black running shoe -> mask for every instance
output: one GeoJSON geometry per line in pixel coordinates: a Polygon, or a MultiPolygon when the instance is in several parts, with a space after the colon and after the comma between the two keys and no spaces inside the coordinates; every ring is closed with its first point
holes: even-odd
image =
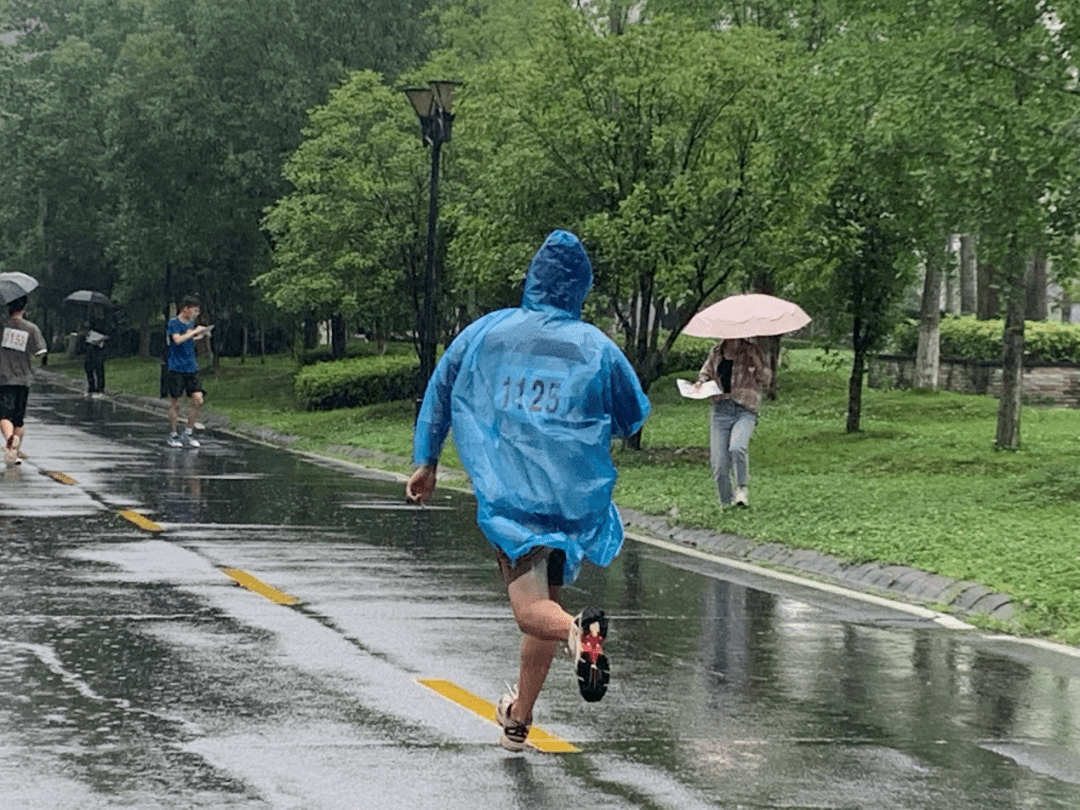
{"type": "Polygon", "coordinates": [[[603,644],[608,628],[608,621],[603,611],[593,606],[582,611],[575,619],[568,643],[573,660],[580,693],[587,702],[597,702],[604,697],[610,677],[609,663],[603,652],[603,644]]]}

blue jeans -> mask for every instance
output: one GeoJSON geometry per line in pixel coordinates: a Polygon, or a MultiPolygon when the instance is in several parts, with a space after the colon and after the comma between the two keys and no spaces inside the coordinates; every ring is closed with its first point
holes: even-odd
{"type": "Polygon", "coordinates": [[[730,399],[724,399],[714,403],[711,418],[710,441],[710,461],[721,505],[733,504],[734,496],[731,477],[734,471],[735,486],[744,487],[748,485],[749,471],[748,445],[757,421],[756,413],[730,399]]]}

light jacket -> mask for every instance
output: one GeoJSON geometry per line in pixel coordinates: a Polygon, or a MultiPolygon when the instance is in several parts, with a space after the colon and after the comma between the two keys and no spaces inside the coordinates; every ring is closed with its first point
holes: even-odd
{"type": "MultiPolygon", "coordinates": [[[[771,383],[772,373],[768,360],[757,345],[744,339],[735,341],[737,346],[733,364],[730,394],[713,397],[714,403],[723,399],[731,399],[756,413],[759,411],[764,391],[771,383]]],[[[721,341],[711,349],[698,375],[698,381],[714,380],[720,386],[720,364],[723,358],[722,352],[725,341],[721,341]]]]}
{"type": "Polygon", "coordinates": [[[448,347],[428,383],[414,434],[414,461],[418,464],[436,464],[451,425],[458,454],[471,479],[478,503],[477,521],[486,538],[514,561],[537,545],[561,549],[566,553],[564,582],[573,582],[585,557],[598,566],[608,566],[622,547],[624,526],[611,497],[617,475],[609,452],[612,438],[632,435],[642,426],[651,408],[634,371],[620,349],[597,328],[580,320],[582,304],[592,284],[592,266],[578,238],[565,231],[554,231],[539,249],[528,268],[521,307],[492,312],[471,323],[448,347]]]}

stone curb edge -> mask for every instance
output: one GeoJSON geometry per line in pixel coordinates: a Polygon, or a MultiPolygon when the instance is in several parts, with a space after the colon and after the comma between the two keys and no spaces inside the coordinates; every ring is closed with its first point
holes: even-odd
{"type": "Polygon", "coordinates": [[[905,602],[946,606],[950,612],[967,616],[980,615],[1007,622],[1015,616],[1015,609],[1012,598],[1006,594],[996,593],[979,583],[954,579],[905,566],[872,562],[850,563],[820,552],[772,543],[755,544],[752,540],[732,534],[673,525],[667,517],[649,515],[619,506],[626,528],[666,541],[716,555],[720,560],[725,557],[811,576],[817,579],[875,595],[885,595],[905,602]]]}

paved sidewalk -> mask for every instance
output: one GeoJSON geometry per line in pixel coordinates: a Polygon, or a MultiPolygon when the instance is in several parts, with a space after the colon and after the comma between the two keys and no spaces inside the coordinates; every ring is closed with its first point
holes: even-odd
{"type": "MultiPolygon", "coordinates": [[[[979,583],[954,579],[904,566],[872,562],[855,564],[811,550],[795,548],[776,543],[757,544],[750,539],[736,535],[680,526],[666,516],[653,516],[620,506],[624,523],[628,529],[726,559],[734,559],[914,604],[928,606],[961,616],[983,615],[1006,622],[1014,616],[1013,597],[993,591],[979,583]]],[[[298,439],[261,426],[247,424],[233,425],[228,417],[207,409],[203,411],[202,422],[209,427],[287,449],[298,439]]],[[[338,457],[349,458],[360,464],[374,460],[405,466],[409,465],[409,459],[366,449],[347,446],[331,446],[326,449],[338,457]]],[[[160,413],[164,420],[169,400],[110,391],[106,391],[109,399],[136,409],[160,413]]],[[[35,368],[42,379],[77,390],[86,388],[82,382],[60,373],[35,368]]],[[[440,481],[447,486],[468,486],[465,473],[440,469],[440,481]]]]}

